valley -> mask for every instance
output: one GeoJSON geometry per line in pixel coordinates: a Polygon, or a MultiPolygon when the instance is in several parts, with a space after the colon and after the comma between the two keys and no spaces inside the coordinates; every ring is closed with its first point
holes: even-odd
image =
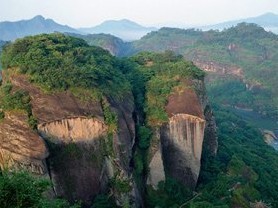
{"type": "Polygon", "coordinates": [[[271,136],[265,138],[266,142],[272,146],[277,150],[278,150],[278,124],[278,120],[275,119],[270,117],[265,117],[260,114],[253,111],[238,108],[234,108],[228,107],[228,109],[232,111],[234,113],[239,116],[244,120],[249,123],[253,125],[257,128],[259,129],[265,134],[271,136]]]}

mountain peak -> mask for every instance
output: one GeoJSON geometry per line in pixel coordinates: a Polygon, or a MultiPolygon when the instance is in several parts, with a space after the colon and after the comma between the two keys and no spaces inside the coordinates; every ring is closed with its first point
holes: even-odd
{"type": "Polygon", "coordinates": [[[278,15],[274,13],[270,12],[266,12],[268,13],[265,13],[259,16],[262,17],[277,17],[278,15]]]}
{"type": "Polygon", "coordinates": [[[132,27],[140,28],[144,27],[139,24],[135,22],[128,19],[122,19],[120,20],[109,20],[105,21],[99,25],[97,26],[95,27],[97,27],[101,25],[108,26],[114,26],[112,27],[116,26],[127,27],[132,27]]]}
{"type": "Polygon", "coordinates": [[[90,28],[80,28],[81,31],[92,34],[99,34],[101,33],[110,34],[120,38],[126,41],[129,41],[139,39],[143,36],[152,31],[157,30],[156,28],[150,27],[145,27],[139,24],[128,19],[122,19],[120,20],[109,20],[105,21],[98,25],[90,28]]]}
{"type": "Polygon", "coordinates": [[[42,15],[38,15],[34,17],[31,19],[34,20],[44,21],[45,19],[42,15]]]}
{"type": "Polygon", "coordinates": [[[28,20],[22,20],[14,22],[0,22],[0,39],[6,41],[14,40],[28,35],[34,35],[43,33],[64,32],[78,33],[79,31],[64,25],[61,25],[57,23],[51,19],[45,19],[42,15],[38,15],[28,20]]]}

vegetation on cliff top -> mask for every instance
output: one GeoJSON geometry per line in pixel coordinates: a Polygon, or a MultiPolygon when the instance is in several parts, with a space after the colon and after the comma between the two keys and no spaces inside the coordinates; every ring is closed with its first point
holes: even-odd
{"type": "Polygon", "coordinates": [[[44,89],[48,91],[59,90],[67,90],[73,88],[78,88],[96,90],[104,95],[109,96],[122,97],[130,88],[128,82],[118,69],[119,65],[118,60],[106,51],[98,47],[89,46],[86,42],[80,39],[59,34],[52,34],[46,35],[32,36],[17,40],[4,48],[2,56],[2,64],[4,69],[14,67],[18,67],[21,73],[30,75],[30,80],[38,84],[44,89]]]}
{"type": "Polygon", "coordinates": [[[25,112],[28,116],[28,122],[29,126],[33,129],[36,129],[37,125],[37,121],[32,114],[32,112],[29,94],[25,91],[21,90],[13,90],[13,86],[9,83],[6,83],[0,87],[0,115],[1,113],[0,120],[5,118],[5,111],[17,110],[21,110],[25,112]]]}
{"type": "Polygon", "coordinates": [[[157,53],[143,52],[136,55],[131,58],[137,65],[136,67],[129,76],[134,87],[134,95],[138,105],[143,107],[146,118],[146,124],[152,127],[159,126],[168,120],[168,116],[165,110],[168,98],[170,94],[187,87],[184,82],[185,80],[200,79],[204,78],[205,73],[199,69],[191,62],[185,61],[182,56],[178,56],[169,50],[163,53],[157,53]]]}

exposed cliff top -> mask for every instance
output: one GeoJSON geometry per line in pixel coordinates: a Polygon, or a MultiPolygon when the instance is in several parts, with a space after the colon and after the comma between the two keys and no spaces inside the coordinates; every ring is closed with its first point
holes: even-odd
{"type": "Polygon", "coordinates": [[[101,106],[99,102],[90,99],[87,101],[83,101],[76,96],[69,90],[65,91],[59,91],[51,93],[46,93],[42,91],[39,87],[33,84],[29,81],[27,76],[23,74],[10,75],[9,80],[16,89],[23,90],[27,92],[31,98],[32,112],[37,119],[39,123],[43,123],[66,118],[88,116],[94,116],[99,118],[97,119],[103,120],[103,114],[101,106]]]}
{"type": "Polygon", "coordinates": [[[199,99],[195,91],[191,88],[189,88],[193,86],[188,86],[188,87],[182,90],[182,92],[176,92],[172,94],[169,96],[167,104],[165,108],[167,113],[169,117],[171,117],[176,114],[187,114],[195,116],[204,119],[204,115],[202,107],[199,99]]]}

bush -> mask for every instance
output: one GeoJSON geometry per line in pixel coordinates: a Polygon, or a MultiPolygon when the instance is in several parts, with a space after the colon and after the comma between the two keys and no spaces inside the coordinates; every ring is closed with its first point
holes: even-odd
{"type": "MultiPolygon", "coordinates": [[[[0,176],[0,203],[2,208],[62,208],[66,208],[71,206],[64,200],[55,200],[57,199],[51,200],[46,198],[44,193],[47,191],[50,186],[50,182],[44,179],[36,178],[32,177],[32,176],[25,172],[7,172],[3,171],[0,176]]],[[[75,207],[76,208],[80,207],[77,204],[75,207]]]]}

